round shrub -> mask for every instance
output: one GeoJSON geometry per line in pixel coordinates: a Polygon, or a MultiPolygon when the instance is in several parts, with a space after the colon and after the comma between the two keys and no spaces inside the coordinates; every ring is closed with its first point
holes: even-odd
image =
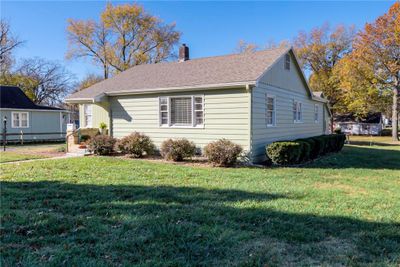
{"type": "Polygon", "coordinates": [[[80,141],[82,142],[86,142],[92,137],[90,135],[81,135],[80,137],[80,141]]]}
{"type": "Polygon", "coordinates": [[[154,153],[155,147],[152,141],[149,136],[136,132],[124,137],[117,142],[117,146],[120,151],[127,154],[131,155],[132,157],[139,158],[144,156],[145,155],[151,155],[154,153]]]}
{"type": "Polygon", "coordinates": [[[88,145],[89,151],[90,151],[97,155],[107,155],[111,154],[114,150],[114,146],[116,142],[116,139],[112,138],[111,136],[105,135],[97,135],[89,140],[89,144],[88,145]]]}
{"type": "Polygon", "coordinates": [[[275,142],[267,146],[266,152],[269,159],[270,158],[271,159],[273,163],[277,164],[282,165],[294,164],[299,163],[302,153],[302,145],[298,142],[293,142],[275,142]]]}
{"type": "Polygon", "coordinates": [[[195,155],[196,151],[196,148],[194,143],[187,140],[187,139],[183,138],[181,139],[175,139],[177,140],[169,139],[167,140],[162,143],[160,151],[162,157],[167,160],[178,161],[182,161],[186,158],[189,158],[195,155]]]}
{"type": "Polygon", "coordinates": [[[224,139],[219,140],[214,142],[209,143],[204,149],[204,154],[208,159],[208,161],[212,163],[216,166],[230,166],[235,165],[239,156],[242,151],[242,147],[228,140],[224,139]]]}

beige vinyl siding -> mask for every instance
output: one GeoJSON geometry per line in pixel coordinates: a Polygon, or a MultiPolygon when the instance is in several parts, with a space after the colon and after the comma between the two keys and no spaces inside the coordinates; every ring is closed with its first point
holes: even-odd
{"type": "Polygon", "coordinates": [[[120,138],[129,134],[135,131],[144,133],[150,136],[158,148],[162,142],[169,138],[186,138],[195,142],[197,146],[201,148],[210,142],[222,138],[226,138],[243,146],[246,151],[249,147],[249,100],[250,94],[244,89],[222,89],[218,90],[211,90],[190,92],[140,95],[120,96],[109,97],[110,103],[112,122],[112,133],[114,137],[120,138]],[[159,96],[178,96],[188,96],[193,95],[200,96],[204,96],[204,126],[192,127],[168,127],[160,126],[159,117],[159,96]]]}
{"type": "MultiPolygon", "coordinates": [[[[110,126],[109,107],[109,102],[102,102],[100,103],[89,103],[87,104],[92,104],[92,127],[95,128],[99,128],[100,123],[105,122],[107,125],[108,130],[110,126]]],[[[84,129],[84,105],[80,103],[79,108],[79,113],[80,127],[84,129]]]]}
{"type": "Polygon", "coordinates": [[[323,108],[324,104],[311,99],[305,85],[301,79],[300,73],[297,67],[294,63],[293,55],[292,55],[290,71],[284,69],[284,57],[274,65],[270,71],[260,79],[257,85],[252,91],[252,155],[253,161],[257,162],[265,160],[265,146],[273,141],[284,140],[290,140],[305,137],[320,135],[324,133],[323,124],[323,108]],[[276,125],[267,127],[266,120],[266,94],[275,96],[276,114],[276,125]],[[293,99],[302,102],[302,122],[295,123],[293,119],[293,99]],[[315,124],[314,115],[314,105],[319,104],[319,121],[315,124]]]}

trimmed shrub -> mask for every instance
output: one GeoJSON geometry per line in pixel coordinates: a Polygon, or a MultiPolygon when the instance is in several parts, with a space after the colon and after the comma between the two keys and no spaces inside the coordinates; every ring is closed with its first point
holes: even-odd
{"type": "Polygon", "coordinates": [[[386,129],[382,129],[380,135],[383,136],[392,136],[392,128],[384,128],[386,129]]]}
{"type": "Polygon", "coordinates": [[[178,161],[182,161],[186,158],[188,158],[194,156],[196,152],[196,148],[194,143],[187,140],[187,139],[183,138],[181,139],[175,139],[177,140],[169,139],[167,140],[162,143],[160,151],[162,157],[167,160],[178,161]]]}
{"type": "Polygon", "coordinates": [[[149,136],[136,132],[133,133],[124,137],[117,142],[117,146],[120,151],[124,153],[128,154],[133,157],[138,158],[142,157],[145,155],[150,155],[154,154],[155,146],[149,136]]]}
{"type": "Polygon", "coordinates": [[[318,157],[319,153],[319,148],[316,143],[316,141],[312,138],[307,138],[303,139],[299,139],[295,141],[302,141],[308,143],[310,147],[309,155],[309,159],[314,159],[318,157]]]}
{"type": "Polygon", "coordinates": [[[302,147],[303,147],[299,142],[295,142],[291,141],[289,142],[275,142],[269,145],[266,150],[267,156],[271,159],[273,163],[283,165],[294,164],[299,163],[302,153],[302,147]]]}
{"type": "Polygon", "coordinates": [[[236,164],[238,158],[243,149],[241,146],[234,143],[226,139],[221,139],[214,142],[209,143],[204,149],[204,155],[209,159],[207,160],[217,166],[231,166],[236,164]]]}
{"type": "Polygon", "coordinates": [[[97,135],[89,140],[89,144],[88,145],[89,151],[90,151],[97,155],[106,155],[111,154],[114,150],[114,146],[116,142],[116,139],[112,138],[111,136],[105,135],[97,135]]]}
{"type": "Polygon", "coordinates": [[[314,137],[311,138],[315,141],[315,145],[317,146],[316,150],[318,151],[318,156],[324,155],[326,152],[327,142],[327,138],[323,135],[314,137]]]}
{"type": "Polygon", "coordinates": [[[298,142],[301,146],[301,154],[299,158],[299,162],[305,162],[309,160],[310,158],[311,147],[309,143],[305,141],[301,140],[297,140],[294,142],[298,142]]]}

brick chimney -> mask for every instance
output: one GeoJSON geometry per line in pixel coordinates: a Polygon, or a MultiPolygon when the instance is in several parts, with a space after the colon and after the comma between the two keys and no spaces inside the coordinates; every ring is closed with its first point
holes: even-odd
{"type": "Polygon", "coordinates": [[[189,60],[189,47],[186,46],[186,44],[182,44],[179,49],[179,62],[183,62],[189,60]]]}

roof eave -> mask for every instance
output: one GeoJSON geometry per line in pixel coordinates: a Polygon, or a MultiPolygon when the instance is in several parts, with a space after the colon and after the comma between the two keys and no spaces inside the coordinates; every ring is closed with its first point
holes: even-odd
{"type": "Polygon", "coordinates": [[[223,89],[238,88],[247,88],[247,86],[252,86],[256,84],[256,81],[245,81],[243,82],[224,83],[218,84],[209,84],[193,86],[170,87],[149,89],[130,91],[123,90],[119,91],[109,92],[102,93],[91,98],[70,98],[66,99],[66,102],[69,103],[79,104],[100,102],[106,96],[136,95],[151,94],[161,93],[184,92],[190,91],[209,90],[223,89]]]}

